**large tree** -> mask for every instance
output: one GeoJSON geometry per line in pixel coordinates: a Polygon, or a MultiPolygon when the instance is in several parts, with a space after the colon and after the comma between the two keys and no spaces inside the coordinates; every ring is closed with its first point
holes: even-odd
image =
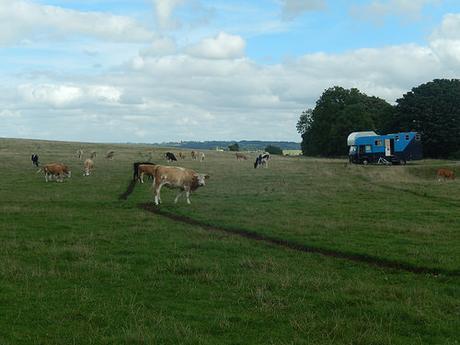
{"type": "Polygon", "coordinates": [[[414,88],[401,98],[397,100],[395,120],[393,124],[394,130],[398,130],[402,131],[413,130],[420,132],[422,136],[422,140],[425,156],[430,157],[447,157],[456,155],[460,155],[460,80],[456,79],[449,80],[445,79],[437,79],[430,82],[426,83],[414,88]]]}
{"type": "Polygon", "coordinates": [[[302,134],[302,150],[304,155],[331,156],[343,155],[347,153],[347,148],[346,139],[350,132],[368,130],[386,130],[393,115],[393,107],[388,103],[382,99],[365,95],[355,88],[349,89],[345,89],[341,87],[335,86],[324,91],[322,95],[316,103],[316,107],[311,111],[308,110],[303,112],[297,126],[298,131],[302,134]]]}

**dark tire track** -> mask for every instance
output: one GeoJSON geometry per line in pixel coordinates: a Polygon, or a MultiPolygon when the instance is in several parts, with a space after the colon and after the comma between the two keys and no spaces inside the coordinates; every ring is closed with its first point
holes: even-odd
{"type": "Polygon", "coordinates": [[[301,252],[320,254],[329,257],[347,260],[359,263],[363,263],[372,266],[385,269],[393,269],[418,274],[440,275],[451,276],[460,276],[460,270],[450,270],[417,266],[409,263],[386,259],[364,254],[359,254],[339,251],[318,247],[314,247],[300,244],[290,241],[257,233],[242,229],[236,229],[210,225],[204,222],[180,215],[170,213],[163,211],[157,206],[155,206],[150,203],[144,203],[138,205],[141,209],[167,218],[174,221],[190,225],[197,226],[211,232],[217,232],[240,236],[249,239],[301,252]]]}
{"type": "Polygon", "coordinates": [[[447,205],[450,206],[460,208],[460,201],[455,199],[437,196],[426,193],[408,189],[395,187],[390,185],[387,185],[380,183],[372,181],[369,177],[361,175],[360,178],[360,183],[364,182],[372,186],[376,186],[380,188],[385,190],[389,190],[400,193],[404,193],[408,194],[427,200],[437,203],[441,204],[443,206],[447,205]]]}
{"type": "Polygon", "coordinates": [[[460,207],[460,202],[456,200],[448,198],[431,195],[424,192],[420,192],[412,190],[390,186],[380,185],[382,184],[377,184],[380,188],[388,189],[393,191],[400,192],[413,195],[422,198],[435,202],[439,203],[443,205],[448,205],[454,207],[460,207]]]}

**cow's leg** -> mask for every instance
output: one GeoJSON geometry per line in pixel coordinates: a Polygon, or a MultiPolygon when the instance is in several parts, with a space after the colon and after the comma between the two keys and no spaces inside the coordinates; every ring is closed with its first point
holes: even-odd
{"type": "Polygon", "coordinates": [[[187,204],[191,204],[190,197],[190,189],[186,189],[185,192],[186,192],[186,196],[187,204]]]}
{"type": "Polygon", "coordinates": [[[160,193],[161,190],[162,184],[158,184],[157,186],[155,183],[155,205],[159,205],[160,202],[161,204],[160,193]]]}
{"type": "Polygon", "coordinates": [[[144,172],[141,172],[140,177],[140,181],[143,185],[144,181],[143,180],[144,172]]]}
{"type": "Polygon", "coordinates": [[[45,181],[48,182],[48,174],[49,173],[45,172],[45,181]]]}
{"type": "Polygon", "coordinates": [[[177,195],[174,201],[174,203],[177,203],[179,198],[180,198],[180,197],[184,192],[185,191],[180,191],[177,195]]]}

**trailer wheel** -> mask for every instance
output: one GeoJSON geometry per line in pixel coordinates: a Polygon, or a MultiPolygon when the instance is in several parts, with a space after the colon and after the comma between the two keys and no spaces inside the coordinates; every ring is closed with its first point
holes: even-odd
{"type": "Polygon", "coordinates": [[[368,165],[368,163],[369,163],[367,159],[364,159],[362,163],[364,164],[362,165],[368,165]]]}

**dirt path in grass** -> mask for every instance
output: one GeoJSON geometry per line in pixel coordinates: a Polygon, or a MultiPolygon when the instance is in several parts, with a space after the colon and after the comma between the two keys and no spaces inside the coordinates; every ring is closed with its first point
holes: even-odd
{"type": "Polygon", "coordinates": [[[419,274],[441,275],[452,276],[460,276],[460,270],[449,270],[419,266],[408,263],[377,257],[369,255],[344,252],[323,248],[304,245],[289,241],[253,232],[243,229],[236,229],[210,225],[205,223],[185,216],[169,213],[161,210],[161,208],[150,203],[139,204],[140,208],[147,211],[167,218],[177,222],[197,226],[208,231],[224,233],[240,236],[249,239],[297,251],[309,253],[315,253],[330,257],[342,259],[360,263],[364,263],[378,268],[393,269],[419,274]]]}

